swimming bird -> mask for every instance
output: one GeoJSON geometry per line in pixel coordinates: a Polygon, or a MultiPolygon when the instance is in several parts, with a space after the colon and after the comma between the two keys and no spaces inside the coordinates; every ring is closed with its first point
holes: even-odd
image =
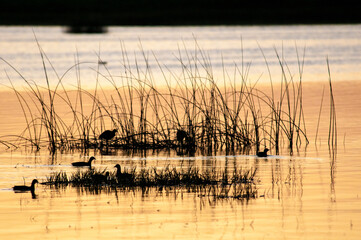
{"type": "Polygon", "coordinates": [[[257,157],[267,157],[268,156],[267,153],[269,150],[268,148],[265,148],[263,152],[257,152],[257,157]]]}
{"type": "Polygon", "coordinates": [[[35,184],[39,182],[38,181],[37,179],[33,179],[33,182],[32,180],[31,186],[27,186],[23,185],[14,186],[13,189],[15,191],[21,192],[30,191],[33,193],[34,193],[35,189],[35,184]]]}
{"type": "Polygon", "coordinates": [[[126,181],[130,181],[131,177],[132,179],[132,174],[124,172],[122,174],[121,169],[121,168],[119,164],[117,164],[113,167],[117,168],[116,176],[118,181],[118,183],[125,180],[126,181]]]}
{"type": "Polygon", "coordinates": [[[72,165],[76,167],[88,166],[91,167],[91,163],[94,159],[95,161],[95,157],[93,156],[89,158],[88,162],[73,162],[72,165]]]}
{"type": "Polygon", "coordinates": [[[117,131],[117,129],[112,129],[114,130],[106,130],[102,133],[99,135],[99,139],[102,140],[103,140],[103,139],[107,141],[112,139],[112,137],[113,139],[117,131]]]}
{"type": "Polygon", "coordinates": [[[102,60],[98,60],[98,64],[101,65],[106,65],[107,63],[107,62],[102,60]]]}

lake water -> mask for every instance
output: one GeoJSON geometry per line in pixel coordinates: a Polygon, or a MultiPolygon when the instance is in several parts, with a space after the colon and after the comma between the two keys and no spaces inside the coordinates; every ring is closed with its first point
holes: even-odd
{"type": "MultiPolygon", "coordinates": [[[[64,34],[64,28],[58,27],[1,27],[0,46],[1,57],[14,66],[26,79],[35,81],[40,84],[45,84],[43,67],[35,38],[39,41],[41,47],[55,68],[57,74],[61,76],[77,62],[81,63],[81,74],[84,87],[93,88],[95,83],[95,73],[97,69],[98,57],[107,62],[107,71],[102,67],[98,70],[107,77],[109,73],[114,77],[122,74],[124,64],[123,53],[126,52],[130,67],[145,71],[146,64],[152,68],[159,84],[164,84],[163,79],[159,73],[157,59],[163,69],[167,73],[179,74],[182,65],[180,61],[187,62],[187,55],[203,63],[205,58],[212,66],[213,74],[222,78],[224,68],[233,72],[234,65],[243,66],[249,66],[249,77],[251,81],[268,82],[269,76],[265,60],[267,60],[273,80],[279,80],[281,73],[276,53],[279,55],[280,60],[286,62],[291,74],[299,74],[299,62],[304,62],[304,68],[303,72],[305,81],[327,80],[326,57],[330,62],[333,80],[358,80],[360,75],[361,56],[361,25],[320,25],[308,26],[291,26],[207,27],[146,27],[110,27],[108,34],[80,35],[64,34]],[[204,51],[203,55],[192,53],[200,49],[204,51]]],[[[9,76],[14,83],[22,82],[18,75],[5,64],[1,63],[1,69],[6,69],[9,76]]],[[[73,85],[76,74],[74,69],[66,74],[63,81],[69,85],[73,85]]],[[[58,78],[53,73],[48,63],[50,81],[58,82],[58,78]]],[[[2,70],[1,83],[8,83],[7,77],[2,70]]]]}
{"type": "MultiPolygon", "coordinates": [[[[194,156],[179,156],[173,151],[149,151],[145,154],[119,151],[108,155],[92,150],[85,154],[77,151],[59,152],[52,156],[45,147],[39,152],[32,152],[30,148],[8,149],[1,143],[0,164],[0,239],[107,239],[111,238],[136,239],[359,239],[361,235],[361,163],[360,159],[361,79],[361,25],[318,25],[312,26],[185,27],[110,27],[108,34],[82,35],[65,34],[62,27],[0,27],[0,57],[7,61],[28,80],[33,80],[40,86],[46,85],[41,59],[34,35],[60,77],[75,63],[81,62],[79,69],[71,69],[63,79],[66,88],[72,90],[80,78],[84,88],[93,89],[98,75],[101,87],[111,87],[109,76],[121,80],[125,70],[136,72],[140,70],[139,76],[151,76],[157,86],[163,87],[165,75],[173,87],[182,71],[191,66],[200,66],[200,72],[211,67],[215,79],[221,84],[224,75],[233,76],[235,63],[239,70],[247,72],[247,82],[267,91],[270,86],[270,75],[275,86],[279,86],[282,79],[280,59],[289,79],[293,76],[297,83],[305,47],[303,74],[303,100],[304,116],[309,144],[303,144],[291,157],[285,146],[277,156],[273,147],[268,158],[257,158],[254,151],[227,155],[223,152],[206,156],[198,153],[194,156]],[[39,184],[36,188],[37,199],[33,199],[30,193],[13,193],[12,186],[24,183],[29,184],[34,177],[42,183],[50,173],[59,171],[74,172],[70,162],[88,159],[89,155],[94,155],[97,159],[94,163],[94,168],[114,171],[114,165],[118,163],[127,168],[136,168],[197,167],[202,171],[213,169],[220,172],[237,168],[257,168],[257,181],[258,197],[249,201],[232,199],[215,199],[187,189],[166,188],[161,191],[152,188],[145,192],[140,189],[95,192],[71,187],[56,189],[39,184]],[[336,153],[328,149],[329,111],[328,74],[326,60],[327,56],[330,64],[337,118],[338,145],[336,153]],[[316,135],[321,102],[322,106],[319,128],[316,140],[316,135]],[[99,57],[108,64],[98,64],[99,57]],[[163,73],[159,69],[157,60],[162,67],[163,73]]],[[[22,110],[13,92],[3,89],[0,101],[0,141],[14,139],[11,135],[20,135],[26,126],[22,110]]],[[[1,62],[0,83],[9,86],[9,80],[21,91],[27,85],[10,66],[1,62]]],[[[56,84],[58,79],[46,62],[51,84],[56,84]]],[[[71,118],[65,107],[60,107],[62,116],[71,118]]]]}

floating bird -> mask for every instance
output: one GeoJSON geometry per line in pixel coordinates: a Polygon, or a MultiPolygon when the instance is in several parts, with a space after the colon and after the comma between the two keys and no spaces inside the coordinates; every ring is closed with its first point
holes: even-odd
{"type": "Polygon", "coordinates": [[[117,168],[116,176],[118,181],[118,183],[125,180],[125,181],[129,181],[132,177],[132,174],[124,172],[122,174],[121,169],[121,168],[119,164],[117,164],[113,167],[117,168]]]}
{"type": "Polygon", "coordinates": [[[37,179],[33,179],[33,182],[32,180],[31,186],[27,186],[23,185],[15,186],[13,188],[14,191],[20,192],[31,191],[33,194],[35,190],[35,184],[39,182],[38,181],[37,179]]]}
{"type": "Polygon", "coordinates": [[[186,139],[188,135],[186,131],[178,129],[177,132],[176,136],[177,138],[177,142],[178,140],[179,144],[183,144],[184,139],[186,139]]]}
{"type": "Polygon", "coordinates": [[[263,152],[257,152],[257,157],[267,157],[268,156],[267,153],[269,150],[268,148],[265,148],[263,152]]]}
{"type": "Polygon", "coordinates": [[[88,162],[73,162],[72,165],[78,167],[87,166],[91,167],[91,163],[94,159],[95,161],[95,157],[93,156],[89,158],[88,162]]]}
{"type": "Polygon", "coordinates": [[[106,65],[108,63],[106,61],[98,60],[98,64],[101,65],[106,65]]]}

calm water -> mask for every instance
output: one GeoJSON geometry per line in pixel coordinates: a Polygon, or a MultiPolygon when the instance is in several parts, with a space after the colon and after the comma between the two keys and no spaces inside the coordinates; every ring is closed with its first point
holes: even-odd
{"type": "MultiPolygon", "coordinates": [[[[248,75],[251,81],[269,82],[269,76],[265,62],[265,58],[270,68],[273,81],[280,80],[281,71],[277,57],[276,51],[282,61],[286,63],[291,75],[299,74],[299,63],[304,60],[304,81],[327,80],[326,56],[330,61],[333,80],[358,80],[361,72],[361,25],[327,25],[301,26],[285,26],[215,27],[150,27],[146,28],[138,27],[115,27],[109,28],[109,34],[89,35],[75,35],[65,34],[62,27],[0,27],[0,47],[1,57],[10,62],[26,79],[35,81],[40,84],[45,84],[43,67],[35,38],[37,38],[43,50],[56,70],[57,74],[61,76],[77,62],[81,62],[81,78],[83,82],[83,86],[94,87],[98,56],[109,64],[105,65],[110,72],[100,67],[99,71],[108,77],[110,73],[114,77],[124,73],[123,53],[126,52],[130,67],[136,68],[135,60],[141,71],[146,71],[144,57],[153,72],[159,84],[164,83],[158,69],[157,59],[166,73],[179,74],[181,67],[181,61],[187,63],[189,57],[204,63],[204,59],[211,63],[213,74],[222,80],[223,74],[223,67],[233,73],[235,64],[240,67],[250,66],[248,75]],[[194,53],[195,49],[200,49],[204,51],[203,55],[194,53]]],[[[19,76],[1,61],[1,69],[5,69],[13,82],[22,84],[19,76]]],[[[63,81],[69,85],[74,85],[75,69],[66,74],[63,81]]],[[[50,80],[54,82],[59,81],[47,63],[50,80]]],[[[8,83],[7,77],[2,70],[1,75],[1,83],[8,83]]]]}
{"type": "MultiPolygon", "coordinates": [[[[232,70],[234,63],[242,65],[242,43],[245,64],[251,63],[250,80],[268,83],[268,72],[257,41],[263,51],[270,66],[274,80],[278,80],[279,68],[274,48],[283,56],[293,74],[298,74],[296,44],[300,55],[306,45],[305,68],[304,109],[310,143],[306,149],[302,148],[292,156],[285,154],[258,160],[254,155],[209,156],[181,157],[163,152],[128,155],[120,152],[112,156],[102,156],[95,151],[88,154],[96,156],[95,168],[112,170],[116,162],[128,168],[164,167],[168,165],[180,167],[196,166],[200,169],[231,170],[235,167],[257,168],[258,190],[259,197],[248,202],[228,199],[214,201],[210,198],[186,190],[168,189],[161,191],[153,189],[145,193],[140,190],[94,193],[75,188],[53,189],[40,185],[36,186],[37,199],[32,199],[31,193],[14,193],[10,188],[16,184],[29,183],[35,177],[42,181],[53,171],[74,172],[69,163],[88,158],[80,153],[59,153],[52,158],[46,150],[34,154],[25,149],[10,151],[1,145],[0,164],[0,239],[107,239],[111,238],[134,239],[359,239],[361,235],[361,169],[360,148],[361,90],[360,72],[361,60],[361,25],[240,27],[120,28],[110,28],[107,35],[68,35],[63,33],[62,28],[33,27],[34,31],[44,51],[60,75],[71,67],[77,53],[81,62],[94,62],[81,65],[82,83],[91,88],[94,81],[99,54],[113,75],[122,74],[121,42],[124,42],[129,59],[142,58],[141,45],[150,58],[149,62],[157,76],[156,63],[152,57],[152,50],[161,64],[165,64],[172,73],[180,70],[178,46],[182,56],[188,51],[193,53],[196,38],[199,45],[209,56],[215,75],[222,75],[223,64],[232,70]],[[328,129],[328,97],[325,93],[318,139],[315,144],[315,135],[323,87],[327,87],[327,77],[326,55],[330,60],[335,93],[338,134],[338,148],[336,156],[330,156],[327,145],[328,129]]],[[[39,52],[31,28],[0,27],[0,56],[9,62],[27,78],[45,85],[39,52]]],[[[0,135],[20,134],[24,127],[24,118],[13,94],[3,92],[0,101],[0,135]]],[[[0,83],[8,84],[6,73],[17,86],[24,84],[9,67],[1,63],[0,83]]],[[[75,85],[76,71],[71,71],[64,80],[69,86],[75,85]]]]}

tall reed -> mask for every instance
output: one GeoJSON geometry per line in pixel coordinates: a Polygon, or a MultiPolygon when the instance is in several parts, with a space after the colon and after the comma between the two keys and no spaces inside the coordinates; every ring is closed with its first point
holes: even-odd
{"type": "MultiPolygon", "coordinates": [[[[85,90],[82,86],[79,67],[83,64],[76,55],[74,64],[60,77],[39,44],[38,46],[43,66],[46,88],[26,79],[9,63],[2,59],[21,76],[28,89],[24,92],[17,91],[10,81],[13,90],[22,108],[27,127],[20,140],[38,149],[47,145],[52,153],[59,149],[79,149],[84,150],[94,148],[100,149],[104,147],[98,138],[99,134],[106,129],[118,129],[116,137],[109,142],[109,149],[179,149],[183,152],[202,151],[209,154],[217,150],[234,151],[259,151],[262,146],[274,149],[277,155],[284,146],[292,154],[294,148],[302,144],[308,144],[303,114],[302,91],[302,79],[304,56],[300,58],[297,51],[299,66],[299,79],[295,80],[286,62],[275,48],[275,54],[282,72],[279,90],[279,98],[275,96],[275,85],[269,72],[271,94],[257,88],[257,83],[249,84],[250,64],[243,64],[243,50],[241,50],[242,65],[230,70],[223,67],[223,76],[222,83],[214,76],[210,58],[195,41],[195,48],[191,51],[184,46],[184,51],[179,50],[177,58],[180,65],[180,73],[174,73],[157,60],[156,56],[145,51],[140,43],[142,56],[139,60],[137,55],[132,63],[123,43],[121,43],[122,74],[116,76],[105,66],[98,64],[94,70],[96,74],[96,83],[93,90],[85,90]],[[74,91],[67,89],[62,81],[71,71],[75,71],[77,83],[74,91]],[[178,142],[175,135],[179,129],[187,133],[184,145],[178,142]],[[159,79],[154,77],[153,71],[160,72],[165,84],[162,89],[155,84],[159,79]],[[57,77],[55,86],[51,85],[48,72],[48,65],[57,77]],[[70,120],[62,116],[65,107],[71,114],[70,120]],[[156,62],[156,69],[151,68],[150,57],[156,62]],[[103,83],[110,85],[111,89],[105,89],[103,83]],[[286,146],[281,145],[284,140],[286,146]]],[[[330,122],[330,143],[335,141],[336,124],[334,106],[330,122]]],[[[267,60],[261,49],[263,55],[268,68],[267,60]]],[[[98,62],[102,61],[98,52],[98,62]]],[[[331,81],[330,90],[332,95],[331,81]]]]}

